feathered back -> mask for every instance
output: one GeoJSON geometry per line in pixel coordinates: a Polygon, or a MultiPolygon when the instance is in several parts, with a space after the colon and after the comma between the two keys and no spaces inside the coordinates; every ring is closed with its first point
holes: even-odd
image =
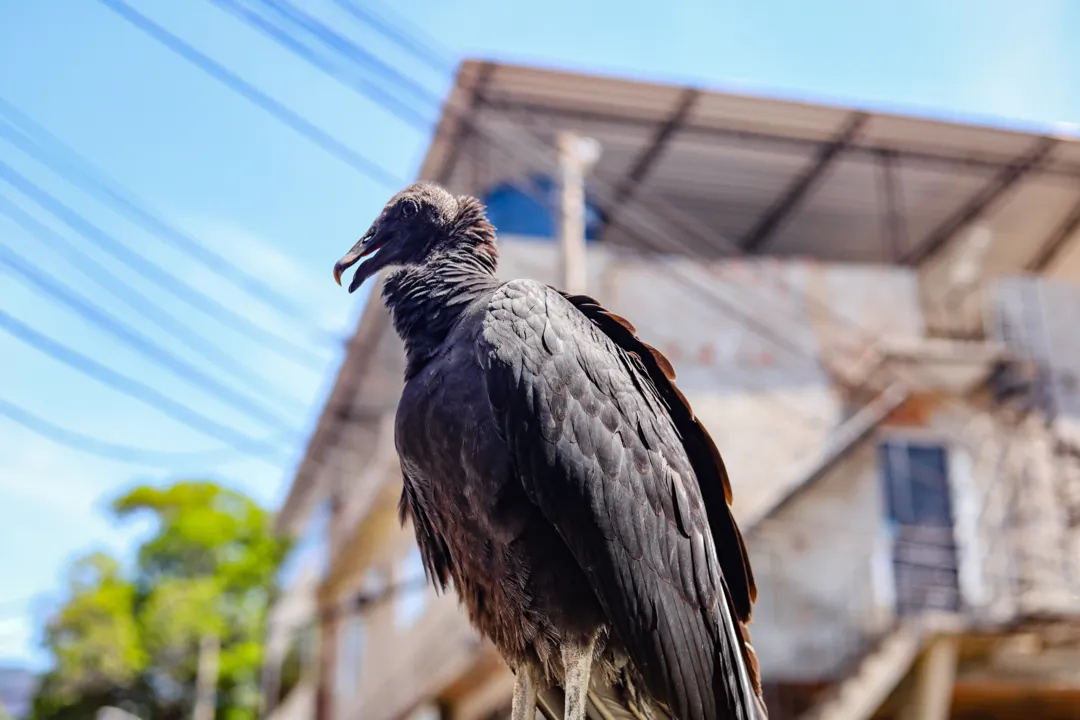
{"type": "Polygon", "coordinates": [[[639,338],[635,327],[630,321],[605,309],[593,298],[583,295],[573,295],[558,291],[601,331],[639,363],[667,406],[675,426],[683,440],[684,446],[698,480],[709,521],[718,558],[743,642],[743,653],[755,692],[763,709],[764,705],[758,662],[751,644],[747,625],[751,618],[752,606],[757,597],[757,589],[743,539],[731,513],[732,492],[729,477],[720,453],[705,427],[694,414],[688,400],[675,384],[676,374],[672,364],[662,353],[639,338]]]}

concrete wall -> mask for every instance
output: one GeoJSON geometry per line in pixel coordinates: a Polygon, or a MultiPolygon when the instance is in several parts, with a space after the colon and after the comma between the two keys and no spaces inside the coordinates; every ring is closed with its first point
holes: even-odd
{"type": "Polygon", "coordinates": [[[750,630],[763,672],[771,681],[810,682],[834,677],[838,667],[861,651],[867,639],[886,626],[891,616],[878,589],[882,546],[882,498],[873,448],[868,443],[844,459],[806,493],[748,534],[747,541],[759,588],[759,596],[750,630]]]}
{"type": "Polygon", "coordinates": [[[1024,613],[1080,613],[1080,534],[1070,526],[1068,504],[1062,499],[1080,478],[1080,468],[1054,455],[1046,428],[1036,418],[1014,427],[988,413],[981,404],[943,396],[916,396],[799,498],[749,532],[748,541],[759,585],[759,599],[751,632],[764,672],[773,681],[811,681],[827,679],[892,623],[895,590],[891,566],[891,539],[884,518],[884,499],[874,445],[884,438],[937,441],[947,446],[963,611],[970,623],[995,625],[1024,613]]]}

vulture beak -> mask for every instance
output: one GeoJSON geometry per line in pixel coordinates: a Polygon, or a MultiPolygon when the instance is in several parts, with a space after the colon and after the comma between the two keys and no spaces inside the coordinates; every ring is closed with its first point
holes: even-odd
{"type": "MultiPolygon", "coordinates": [[[[344,271],[364,258],[374,253],[386,243],[386,236],[377,232],[376,226],[372,226],[347,254],[337,261],[334,267],[334,279],[341,286],[341,277],[344,271]]],[[[382,264],[374,258],[360,264],[347,290],[352,293],[380,269],[382,264]]]]}

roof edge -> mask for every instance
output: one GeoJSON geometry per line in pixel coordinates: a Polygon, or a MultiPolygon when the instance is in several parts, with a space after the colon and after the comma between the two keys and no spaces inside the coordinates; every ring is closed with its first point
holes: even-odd
{"type": "Polygon", "coordinates": [[[375,350],[378,338],[388,319],[388,312],[378,300],[382,282],[381,277],[372,287],[347,347],[333,387],[320,413],[318,423],[308,442],[302,459],[294,475],[289,491],[274,520],[274,530],[280,534],[296,533],[296,526],[303,515],[317,486],[324,452],[336,442],[345,419],[345,411],[352,402],[359,386],[368,371],[368,360],[375,350]]]}

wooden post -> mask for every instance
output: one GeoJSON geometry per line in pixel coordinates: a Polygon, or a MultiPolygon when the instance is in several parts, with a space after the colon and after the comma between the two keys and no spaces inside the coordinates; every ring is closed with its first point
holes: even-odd
{"type": "Polygon", "coordinates": [[[599,145],[595,140],[580,137],[570,132],[560,132],[557,138],[557,146],[559,170],[559,236],[561,252],[561,280],[564,291],[573,294],[581,294],[587,291],[586,259],[585,204],[584,177],[599,157],[599,145]]]}
{"type": "Polygon", "coordinates": [[[956,672],[958,649],[958,641],[956,637],[945,636],[932,640],[924,655],[918,662],[915,669],[912,688],[898,716],[900,720],[949,720],[956,672]]]}

